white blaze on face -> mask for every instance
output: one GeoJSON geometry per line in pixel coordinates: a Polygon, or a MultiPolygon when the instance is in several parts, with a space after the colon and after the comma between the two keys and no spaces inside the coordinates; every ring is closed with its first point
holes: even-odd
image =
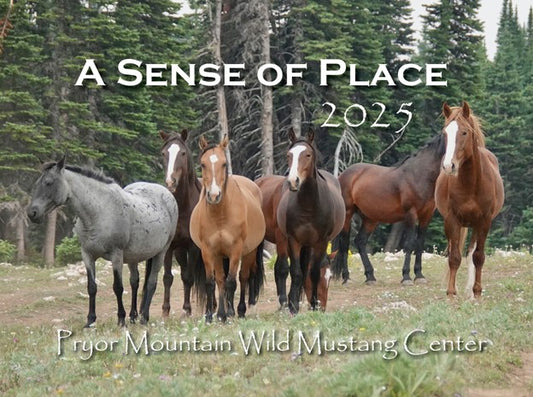
{"type": "Polygon", "coordinates": [[[296,146],[290,149],[289,151],[292,155],[292,163],[289,171],[288,178],[287,178],[290,183],[296,182],[296,178],[298,177],[298,166],[299,162],[300,154],[306,150],[306,147],[303,145],[296,145],[296,146]]]}
{"type": "Polygon", "coordinates": [[[219,160],[216,154],[212,154],[209,158],[212,168],[212,173],[213,175],[211,185],[209,189],[209,194],[215,196],[215,197],[219,195],[221,191],[221,190],[216,181],[215,174],[215,165],[219,160]]]}
{"type": "Polygon", "coordinates": [[[172,144],[168,149],[169,156],[167,170],[166,177],[166,181],[167,185],[171,185],[173,183],[172,178],[172,174],[174,170],[174,167],[177,156],[180,150],[180,146],[176,144],[172,144]]]}
{"type": "Polygon", "coordinates": [[[456,137],[458,130],[458,124],[454,119],[445,129],[447,135],[447,139],[446,150],[443,161],[443,167],[446,171],[451,172],[452,170],[452,162],[456,147],[456,137]]]}

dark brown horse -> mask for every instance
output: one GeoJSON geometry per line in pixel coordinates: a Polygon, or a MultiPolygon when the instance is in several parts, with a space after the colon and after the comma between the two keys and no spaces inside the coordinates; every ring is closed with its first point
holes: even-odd
{"type": "Polygon", "coordinates": [[[172,261],[174,255],[181,269],[181,277],[184,288],[184,297],[183,310],[185,315],[191,315],[191,307],[190,298],[193,285],[199,288],[198,295],[200,302],[205,295],[205,271],[199,248],[195,245],[190,236],[189,227],[192,210],[198,202],[202,186],[195,173],[191,153],[186,143],[188,132],[184,129],[178,134],[169,134],[160,130],[160,135],[164,142],[161,152],[166,173],[165,181],[168,189],[173,193],[179,208],[179,217],[175,235],[164,260],[164,274],[163,278],[164,288],[163,317],[168,317],[170,310],[170,292],[173,281],[172,268],[172,261]]]}
{"type": "Polygon", "coordinates": [[[497,158],[485,147],[485,139],[478,120],[472,112],[467,102],[460,107],[450,107],[445,103],[442,108],[445,119],[443,132],[446,142],[446,150],[442,163],[442,170],[437,180],[435,196],[437,208],[444,218],[444,228],[448,242],[449,258],[449,274],[447,292],[448,296],[456,296],[456,274],[461,262],[461,253],[463,246],[464,228],[472,228],[472,235],[468,248],[467,263],[469,267],[469,274],[467,286],[468,292],[476,297],[480,296],[482,291],[481,278],[485,255],[484,250],[486,238],[493,220],[502,208],[504,200],[504,187],[499,171],[497,158]]]}
{"type": "MultiPolygon", "coordinates": [[[[288,242],[287,238],[281,231],[277,222],[277,212],[286,178],[278,175],[268,175],[260,178],[255,181],[261,190],[262,194],[262,206],[266,227],[265,240],[275,244],[276,246],[276,259],[274,267],[274,272],[278,298],[281,308],[285,307],[287,303],[286,280],[289,273],[288,250],[288,242]]],[[[327,296],[331,272],[328,266],[322,266],[318,287],[318,298],[323,308],[327,306],[327,296]]],[[[310,274],[308,270],[306,278],[305,290],[309,303],[311,298],[311,285],[310,274]]]]}
{"type": "Polygon", "coordinates": [[[424,281],[421,261],[426,231],[435,209],[434,195],[435,183],[440,171],[441,158],[444,153],[444,140],[439,134],[415,154],[407,158],[398,166],[386,167],[372,164],[360,163],[352,165],[339,175],[346,212],[344,226],[338,238],[338,249],[333,266],[333,273],[337,278],[342,274],[344,281],[348,280],[347,254],[348,250],[351,220],[354,213],[359,215],[362,222],[355,240],[355,244],[361,256],[367,285],[375,282],[374,270],[366,252],[366,246],[368,239],[379,223],[393,223],[404,221],[406,226],[404,240],[405,259],[402,271],[402,283],[412,283],[410,276],[410,253],[415,250],[415,262],[414,266],[415,280],[424,281]]]}
{"type": "Polygon", "coordinates": [[[299,312],[299,301],[304,283],[304,278],[309,271],[311,292],[309,301],[313,310],[321,308],[325,309],[325,302],[320,302],[318,298],[318,287],[321,274],[321,270],[324,266],[329,267],[326,257],[327,245],[338,233],[342,228],[344,217],[344,205],[339,184],[336,178],[326,171],[317,169],[317,154],[314,144],[314,134],[311,130],[306,138],[297,138],[291,129],[289,136],[291,144],[287,154],[289,170],[279,203],[277,213],[277,222],[281,231],[288,239],[290,263],[291,284],[289,294],[289,310],[293,313],[299,312]]]}
{"type": "Polygon", "coordinates": [[[237,272],[241,285],[241,297],[238,307],[239,317],[244,317],[246,309],[245,294],[248,287],[250,293],[249,304],[254,305],[263,281],[262,244],[265,233],[265,222],[261,207],[261,192],[255,183],[242,176],[228,174],[227,161],[225,152],[228,142],[227,136],[217,145],[209,145],[203,137],[199,143],[202,150],[201,163],[203,187],[200,198],[191,215],[190,230],[192,239],[200,248],[205,267],[207,296],[206,321],[210,322],[215,308],[215,279],[219,290],[219,300],[217,317],[224,322],[228,316],[234,316],[233,300],[236,287],[237,272]],[[224,268],[224,257],[230,261],[226,272],[224,268]]]}

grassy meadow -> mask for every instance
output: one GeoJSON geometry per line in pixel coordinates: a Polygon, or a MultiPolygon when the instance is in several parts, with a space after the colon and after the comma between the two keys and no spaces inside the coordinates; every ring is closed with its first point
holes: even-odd
{"type": "MultiPolygon", "coordinates": [[[[463,292],[467,270],[462,266],[458,283],[459,297],[452,301],[446,298],[444,281],[446,258],[429,254],[423,264],[428,283],[405,287],[399,285],[403,257],[381,254],[372,256],[378,282],[375,286],[364,286],[360,261],[354,258],[350,266],[352,280],[343,286],[338,280],[331,283],[327,312],[310,312],[304,303],[297,317],[278,310],[272,268],[267,268],[267,284],[258,304],[245,319],[235,319],[226,324],[205,324],[199,308],[193,306],[193,317],[181,319],[182,289],[178,274],[175,278],[172,294],[172,314],[164,323],[161,316],[162,282],[158,286],[151,310],[151,323],[145,327],[135,323],[122,330],[116,326],[116,306],[112,288],[112,274],[108,264],[98,263],[97,327],[83,331],[88,303],[81,266],[48,269],[0,264],[0,394],[33,396],[54,395],[72,396],[95,395],[136,396],[148,393],[153,396],[199,396],[211,393],[222,396],[468,396],[533,395],[533,349],[532,345],[533,289],[532,256],[518,252],[498,252],[487,257],[483,280],[483,298],[478,301],[467,300],[463,292]]],[[[125,302],[129,311],[129,297],[126,293],[125,302]]],[[[126,267],[123,279],[129,278],[126,267]]]]}

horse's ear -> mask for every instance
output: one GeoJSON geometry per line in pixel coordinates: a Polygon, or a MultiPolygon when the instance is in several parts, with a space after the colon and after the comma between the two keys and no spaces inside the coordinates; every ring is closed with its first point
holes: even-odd
{"type": "Polygon", "coordinates": [[[463,101],[462,109],[463,117],[465,117],[467,120],[470,116],[470,112],[471,114],[469,103],[468,105],[467,101],[463,101]]]}
{"type": "Polygon", "coordinates": [[[445,117],[445,118],[449,118],[452,112],[451,108],[450,107],[447,103],[448,102],[444,102],[443,104],[442,111],[445,117]]]}
{"type": "Polygon", "coordinates": [[[64,154],[61,159],[56,163],[56,166],[58,170],[59,171],[63,170],[65,166],[65,160],[66,156],[64,154]]]}
{"type": "Polygon", "coordinates": [[[208,143],[204,136],[202,135],[200,138],[199,142],[199,146],[201,150],[204,150],[208,145],[208,143]]]}
{"type": "Polygon", "coordinates": [[[183,141],[185,142],[188,136],[188,131],[187,129],[183,129],[180,133],[180,135],[183,141]]]}
{"type": "Polygon", "coordinates": [[[315,134],[313,128],[311,128],[308,130],[307,137],[308,143],[312,144],[314,140],[315,136],[315,134]]]}
{"type": "Polygon", "coordinates": [[[229,143],[229,139],[227,134],[225,134],[220,143],[220,146],[224,149],[226,149],[229,143]]]}
{"type": "Polygon", "coordinates": [[[294,143],[296,139],[296,135],[292,127],[291,127],[288,133],[288,136],[291,143],[294,143]]]}
{"type": "Polygon", "coordinates": [[[170,134],[169,134],[162,130],[161,131],[160,129],[159,134],[163,141],[165,141],[169,138],[170,134]]]}

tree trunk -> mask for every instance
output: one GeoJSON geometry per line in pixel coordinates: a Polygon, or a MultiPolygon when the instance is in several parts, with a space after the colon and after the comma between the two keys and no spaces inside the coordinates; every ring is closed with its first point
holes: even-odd
{"type": "Polygon", "coordinates": [[[24,217],[19,215],[17,218],[16,225],[17,250],[17,255],[16,259],[17,263],[23,262],[25,258],[25,226],[24,217]]]}
{"type": "Polygon", "coordinates": [[[404,229],[404,222],[399,222],[394,224],[393,224],[390,232],[387,239],[384,249],[385,252],[395,252],[399,247],[404,229]]]}
{"type": "MultiPolygon", "coordinates": [[[[291,126],[296,136],[300,137],[302,133],[302,110],[303,106],[302,102],[303,98],[303,91],[301,79],[296,79],[294,85],[293,93],[291,101],[291,126]]],[[[295,22],[294,35],[294,59],[293,63],[298,64],[304,63],[301,48],[303,37],[303,30],[300,19],[298,17],[295,22]]],[[[295,4],[296,7],[301,7],[303,2],[298,0],[295,4]]]]}
{"type": "Polygon", "coordinates": [[[49,267],[53,266],[55,259],[54,250],[55,252],[55,240],[57,221],[57,210],[53,210],[48,214],[47,218],[47,222],[45,238],[43,248],[43,255],[46,267],[49,267]]]}
{"type": "MultiPolygon", "coordinates": [[[[274,173],[273,140],[273,108],[272,87],[268,86],[262,86],[262,113],[261,117],[262,139],[262,175],[269,175],[274,173]]],[[[262,64],[266,64],[270,63],[270,38],[269,17],[270,1],[266,0],[261,3],[262,33],[262,64]]],[[[270,76],[266,76],[267,80],[270,80],[270,76]]]]}
{"type": "MultiPolygon", "coordinates": [[[[214,30],[213,31],[213,48],[215,61],[215,65],[219,66],[219,70],[222,70],[223,64],[221,53],[221,38],[222,0],[217,0],[216,2],[214,30]]],[[[220,140],[227,135],[229,139],[229,130],[224,86],[222,81],[217,88],[216,94],[217,96],[218,118],[219,134],[220,140]]],[[[231,159],[231,155],[228,145],[226,152],[228,172],[232,174],[231,159]]]]}

